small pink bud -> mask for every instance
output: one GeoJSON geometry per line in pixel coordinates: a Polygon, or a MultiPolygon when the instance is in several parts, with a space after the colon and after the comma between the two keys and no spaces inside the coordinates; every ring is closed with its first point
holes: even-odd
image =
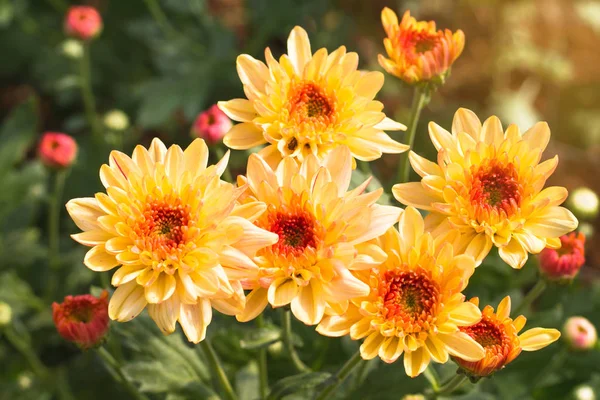
{"type": "Polygon", "coordinates": [[[585,262],[585,236],[582,232],[573,233],[560,237],[561,243],[561,248],[557,249],[546,248],[540,253],[539,260],[539,266],[542,274],[551,280],[571,280],[576,276],[585,262]]]}
{"type": "Polygon", "coordinates": [[[192,136],[198,137],[204,139],[209,144],[215,144],[221,141],[222,139],[232,127],[232,123],[225,113],[220,110],[217,105],[213,105],[207,110],[198,115],[192,127],[191,132],[192,136]]]}
{"type": "Polygon", "coordinates": [[[68,11],[66,15],[64,25],[65,33],[70,36],[81,40],[86,41],[93,39],[99,35],[103,27],[102,18],[95,8],[88,6],[73,6],[68,11]]]}
{"type": "Polygon", "coordinates": [[[597,339],[597,334],[596,329],[592,323],[587,319],[583,317],[575,316],[577,317],[570,317],[563,326],[563,335],[570,347],[574,350],[587,350],[591,349],[596,345],[597,339]]]}
{"type": "Polygon", "coordinates": [[[41,160],[47,167],[60,169],[70,167],[76,158],[78,149],[77,144],[73,138],[67,134],[55,132],[45,132],[38,146],[38,154],[41,160]]]}

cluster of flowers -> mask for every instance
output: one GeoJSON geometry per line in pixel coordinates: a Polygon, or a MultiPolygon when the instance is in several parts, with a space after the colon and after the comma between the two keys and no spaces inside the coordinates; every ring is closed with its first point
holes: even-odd
{"type": "MultiPolygon", "coordinates": [[[[99,176],[107,192],[68,201],[67,210],[82,232],[71,237],[89,248],[83,263],[93,271],[104,272],[117,268],[110,281],[116,288],[108,305],[108,317],[121,322],[132,320],[145,309],[165,335],[174,332],[178,321],[188,339],[196,344],[205,338],[213,308],[242,322],[252,320],[267,307],[289,307],[296,318],[323,335],[364,340],[360,348],[363,359],[378,357],[390,364],[403,355],[406,373],[412,377],[421,374],[430,362],[445,363],[451,357],[471,375],[488,376],[514,359],[521,351],[537,350],[557,340],[561,333],[554,329],[533,328],[519,334],[527,321],[524,316],[510,317],[511,298],[504,298],[495,311],[490,305],[480,310],[477,297],[467,302],[463,292],[474,272],[495,245],[502,259],[513,268],[522,268],[530,255],[552,250],[541,259],[572,276],[583,263],[582,237],[560,238],[577,227],[577,219],[561,204],[568,195],[563,187],[543,187],[559,163],[557,157],[539,163],[551,135],[546,123],[538,123],[522,134],[514,124],[504,130],[498,118],[491,117],[482,123],[473,112],[461,108],[455,115],[450,132],[431,121],[428,132],[439,155],[434,163],[411,151],[410,162],[422,181],[395,185],[392,193],[407,209],[376,204],[383,190],[366,191],[369,180],[349,190],[352,172],[358,160],[366,162],[380,158],[383,153],[402,153],[409,147],[390,138],[384,131],[404,130],[405,126],[385,116],[382,103],[373,100],[385,81],[382,73],[357,71],[358,55],[341,47],[329,54],[325,48],[312,53],[307,33],[297,26],[288,37],[288,53],[276,60],[268,48],[265,52],[266,64],[248,55],[238,56],[237,69],[247,98],[220,102],[218,106],[228,117],[240,123],[230,128],[223,142],[234,150],[269,144],[248,159],[246,176],[239,176],[235,185],[219,179],[227,167],[229,152],[215,165],[208,165],[209,150],[205,140],[197,139],[185,150],[176,145],[169,148],[155,138],[148,149],[138,145],[130,156],[114,150],[99,176]],[[417,209],[429,212],[424,219],[417,209]]],[[[385,9],[381,17],[388,36],[384,42],[389,58],[380,56],[380,64],[390,73],[412,84],[436,85],[443,81],[465,45],[463,32],[437,31],[433,22],[418,22],[406,12],[400,24],[392,10],[385,9]]],[[[196,125],[201,131],[214,122],[227,125],[216,108],[196,125]]],[[[71,312],[67,317],[82,322],[91,317],[71,312]]],[[[66,312],[56,305],[55,320],[66,312]]],[[[209,144],[219,134],[210,132],[209,144]]]]}

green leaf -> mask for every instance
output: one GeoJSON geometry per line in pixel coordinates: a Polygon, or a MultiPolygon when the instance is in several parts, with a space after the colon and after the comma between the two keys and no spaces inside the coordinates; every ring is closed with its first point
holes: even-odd
{"type": "Polygon", "coordinates": [[[6,120],[0,131],[0,142],[2,145],[0,148],[0,177],[15,164],[23,158],[25,153],[32,143],[34,139],[37,127],[37,121],[36,102],[32,96],[13,111],[6,120]]]}
{"type": "Polygon", "coordinates": [[[260,397],[259,388],[260,387],[259,380],[259,370],[256,362],[250,362],[249,364],[237,372],[235,378],[235,387],[236,391],[239,395],[239,400],[253,400],[260,397]]]}
{"type": "MultiPolygon", "coordinates": [[[[266,400],[276,400],[295,393],[313,391],[316,387],[324,382],[332,376],[330,373],[324,372],[312,372],[310,373],[303,373],[287,377],[280,380],[273,385],[269,394],[266,400]]],[[[309,398],[310,396],[305,397],[309,398]]]]}
{"type": "Polygon", "coordinates": [[[39,309],[44,307],[44,305],[39,298],[36,297],[28,283],[18,277],[14,270],[0,274],[0,301],[4,301],[10,305],[14,314],[20,314],[29,307],[33,307],[39,309]]]}
{"type": "Polygon", "coordinates": [[[220,397],[210,388],[198,382],[194,382],[189,384],[173,393],[169,393],[166,397],[166,400],[195,400],[199,399],[208,400],[220,400],[220,397]]]}
{"type": "Polygon", "coordinates": [[[172,391],[184,388],[185,386],[194,382],[195,378],[193,375],[177,369],[169,365],[164,365],[158,361],[139,361],[126,364],[123,368],[124,374],[131,380],[140,385],[140,391],[146,392],[157,393],[172,391]]]}
{"type": "Polygon", "coordinates": [[[240,344],[241,348],[246,349],[256,349],[268,347],[268,346],[281,340],[281,331],[278,327],[270,326],[271,327],[266,327],[249,331],[241,341],[240,339],[240,344]]]}

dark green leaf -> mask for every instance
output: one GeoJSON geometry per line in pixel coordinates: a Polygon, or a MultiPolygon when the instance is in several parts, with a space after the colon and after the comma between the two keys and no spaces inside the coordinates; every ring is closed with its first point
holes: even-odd
{"type": "Polygon", "coordinates": [[[267,347],[281,339],[281,331],[279,328],[272,326],[254,330],[248,332],[245,336],[240,342],[240,346],[244,349],[257,349],[267,347]]]}
{"type": "Polygon", "coordinates": [[[287,377],[280,380],[273,385],[267,399],[270,400],[275,400],[284,398],[285,396],[299,392],[309,391],[313,391],[316,387],[324,382],[331,377],[331,374],[326,372],[313,372],[309,373],[304,373],[287,377]]]}

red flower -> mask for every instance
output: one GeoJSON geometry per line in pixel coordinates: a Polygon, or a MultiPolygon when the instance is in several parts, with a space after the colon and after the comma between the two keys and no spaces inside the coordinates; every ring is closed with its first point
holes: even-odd
{"type": "Polygon", "coordinates": [[[109,328],[108,305],[108,291],[103,291],[98,299],[90,294],[74,296],[66,296],[61,304],[55,302],[52,304],[53,312],[53,319],[59,334],[65,339],[76,344],[83,349],[88,349],[99,345],[103,340],[109,328]]]}
{"type": "Polygon", "coordinates": [[[225,113],[220,110],[217,105],[213,105],[207,110],[198,115],[192,127],[192,135],[204,139],[209,144],[215,144],[221,141],[224,136],[228,133],[232,126],[232,123],[225,113]]]}
{"type": "Polygon", "coordinates": [[[102,18],[95,8],[88,6],[73,6],[68,11],[65,18],[64,27],[66,34],[72,37],[85,41],[91,40],[92,39],[99,35],[103,27],[102,18]]]}
{"type": "Polygon", "coordinates": [[[539,257],[539,264],[541,272],[548,278],[552,280],[570,280],[575,277],[585,262],[585,252],[584,248],[585,244],[585,236],[582,232],[577,233],[572,233],[560,237],[561,245],[560,249],[555,249],[547,248],[542,251],[539,257]]]}
{"type": "Polygon", "coordinates": [[[45,165],[52,168],[65,168],[70,167],[77,155],[77,144],[73,138],[67,134],[55,132],[46,132],[43,136],[38,148],[38,154],[44,164],[45,165]]]}

